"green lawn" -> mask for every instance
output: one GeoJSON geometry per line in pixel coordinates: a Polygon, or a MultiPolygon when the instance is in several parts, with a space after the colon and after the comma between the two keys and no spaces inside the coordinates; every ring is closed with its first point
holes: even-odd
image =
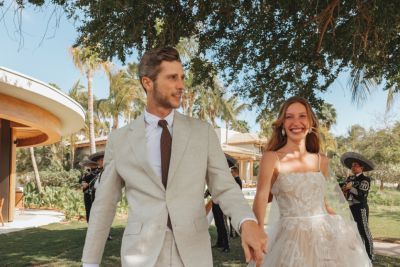
{"type": "Polygon", "coordinates": [[[370,215],[369,224],[372,235],[374,239],[385,240],[396,240],[400,241],[400,206],[395,207],[379,206],[370,206],[370,215]]]}
{"type": "MultiPolygon", "coordinates": [[[[80,261],[84,239],[86,231],[86,223],[77,221],[60,224],[54,224],[38,228],[25,230],[8,234],[0,235],[0,266],[80,266],[80,261]]],[[[107,242],[102,266],[120,266],[119,253],[125,219],[121,218],[115,220],[111,233],[115,239],[107,242]]],[[[231,253],[222,253],[213,248],[214,266],[246,266],[240,244],[240,238],[231,240],[231,253]]],[[[378,260],[374,266],[394,266],[400,259],[378,256],[378,260]]],[[[215,227],[210,227],[210,232],[212,239],[212,244],[215,244],[216,234],[215,227]]]]}

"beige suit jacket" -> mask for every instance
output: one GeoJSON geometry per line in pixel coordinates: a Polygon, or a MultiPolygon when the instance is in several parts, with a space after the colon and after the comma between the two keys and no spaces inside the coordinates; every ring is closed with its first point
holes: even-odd
{"type": "Polygon", "coordinates": [[[124,186],[129,205],[128,220],[123,237],[121,251],[122,266],[131,266],[150,267],[154,266],[162,247],[166,229],[168,213],[171,219],[174,236],[179,253],[183,262],[186,267],[212,266],[212,259],[210,239],[203,198],[206,183],[215,202],[219,203],[225,214],[231,217],[234,227],[238,228],[242,219],[254,217],[239,188],[232,177],[218,139],[212,126],[207,123],[185,116],[175,112],[173,126],[173,136],[172,149],[167,188],[162,185],[161,178],[154,173],[147,159],[144,115],[142,115],[130,124],[112,132],[108,139],[105,155],[105,167],[92,209],[82,259],[83,263],[100,263],[108,233],[115,214],[117,203],[121,196],[121,190],[124,186]]]}

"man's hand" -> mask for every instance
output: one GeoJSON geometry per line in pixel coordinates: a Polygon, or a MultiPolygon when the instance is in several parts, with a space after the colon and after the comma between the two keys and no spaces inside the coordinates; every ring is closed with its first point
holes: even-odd
{"type": "Polygon", "coordinates": [[[89,187],[89,184],[86,182],[82,182],[82,185],[81,183],[83,190],[84,190],[89,187]]]}
{"type": "Polygon", "coordinates": [[[352,184],[354,183],[350,182],[346,184],[345,187],[346,190],[350,190],[352,188],[352,184]]]}
{"type": "Polygon", "coordinates": [[[263,261],[264,255],[267,250],[267,236],[264,231],[260,228],[256,222],[251,220],[247,220],[242,223],[241,228],[241,244],[243,248],[245,255],[246,260],[247,264],[251,259],[255,261],[257,267],[260,266],[263,261]]]}

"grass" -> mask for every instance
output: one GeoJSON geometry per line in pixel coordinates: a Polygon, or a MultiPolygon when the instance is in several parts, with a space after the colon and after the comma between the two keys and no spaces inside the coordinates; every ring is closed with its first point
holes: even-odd
{"type": "Polygon", "coordinates": [[[369,224],[372,235],[374,239],[392,241],[400,241],[400,207],[375,206],[371,206],[370,209],[369,224]]]}
{"type": "Polygon", "coordinates": [[[386,189],[382,192],[377,190],[377,188],[372,188],[372,192],[369,206],[370,210],[369,220],[369,224],[372,235],[374,239],[388,241],[396,241],[400,242],[400,191],[393,189],[386,189]]]}
{"type": "MultiPolygon", "coordinates": [[[[76,266],[80,266],[80,261],[86,230],[86,223],[74,221],[60,224],[54,224],[43,227],[25,230],[7,234],[0,235],[0,266],[76,266]]],[[[111,233],[114,239],[107,242],[103,259],[102,266],[120,266],[120,246],[126,218],[117,218],[114,222],[111,233]]],[[[214,266],[245,267],[244,256],[240,243],[240,238],[230,239],[231,253],[222,253],[217,249],[213,249],[214,266]]],[[[397,258],[378,256],[374,266],[396,266],[400,260],[397,258]]],[[[210,233],[213,245],[216,241],[216,231],[213,225],[210,229],[210,233]]]]}

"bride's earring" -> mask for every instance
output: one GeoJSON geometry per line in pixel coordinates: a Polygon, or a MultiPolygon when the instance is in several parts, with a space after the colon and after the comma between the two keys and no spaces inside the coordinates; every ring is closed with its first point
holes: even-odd
{"type": "Polygon", "coordinates": [[[311,126],[308,130],[308,134],[311,134],[312,132],[312,128],[311,126]]]}
{"type": "Polygon", "coordinates": [[[285,129],[283,127],[281,131],[283,137],[284,136],[286,135],[285,129]]]}

